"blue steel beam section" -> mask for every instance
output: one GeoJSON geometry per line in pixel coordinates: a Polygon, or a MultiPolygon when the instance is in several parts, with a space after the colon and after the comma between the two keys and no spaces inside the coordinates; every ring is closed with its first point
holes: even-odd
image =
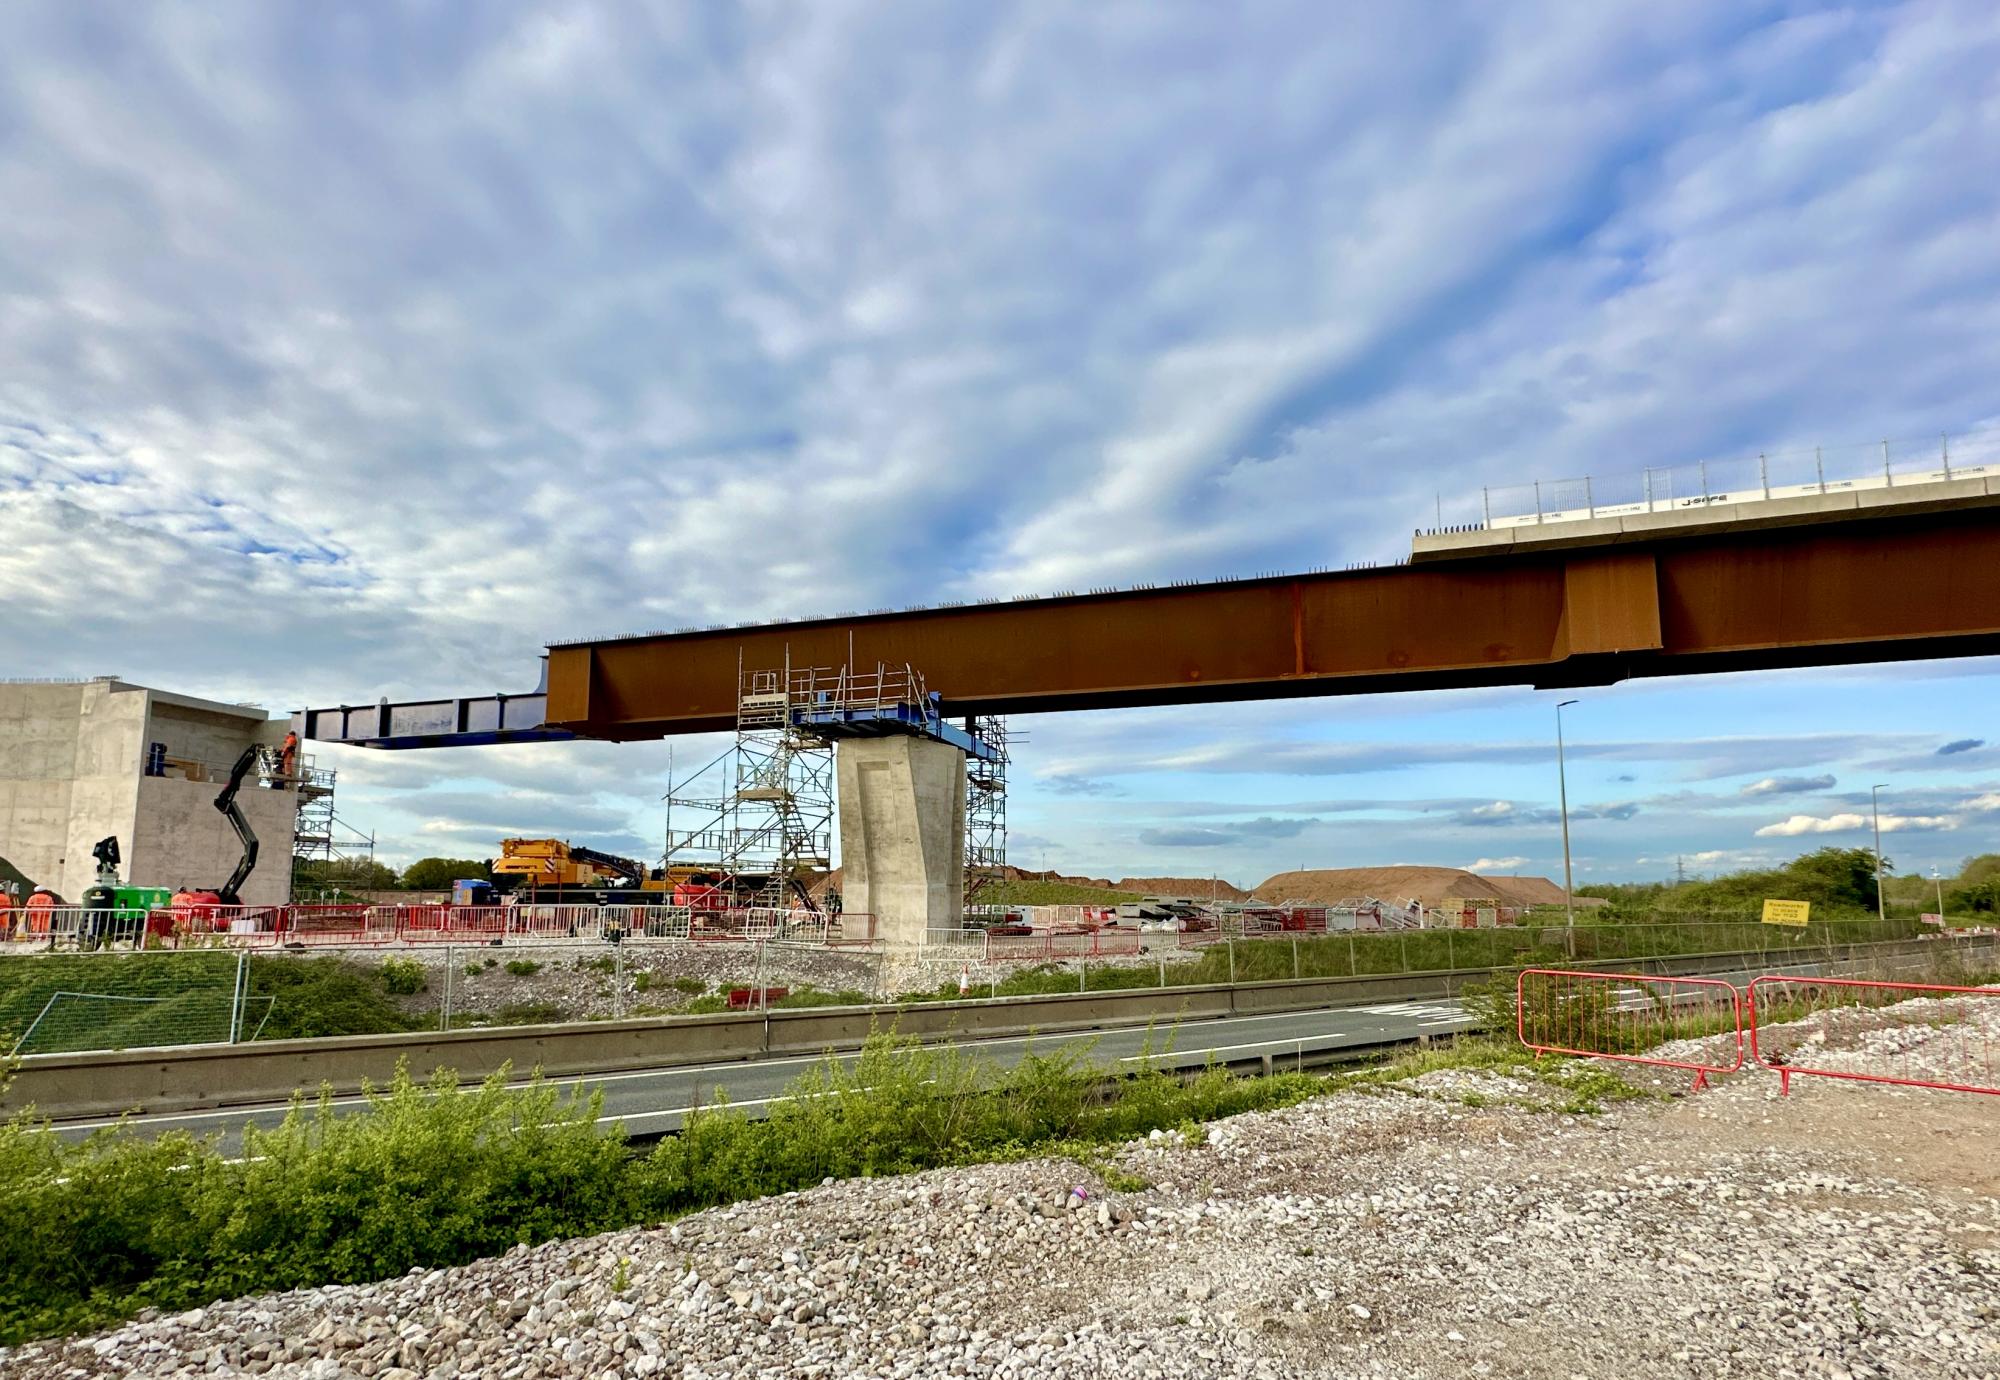
{"type": "Polygon", "coordinates": [[[293,727],[302,740],[335,743],[382,749],[408,749],[572,740],[576,736],[572,731],[545,726],[546,692],[539,690],[517,695],[498,694],[447,699],[306,710],[293,714],[293,727]]]}
{"type": "MultiPolygon", "coordinates": [[[[545,726],[546,690],[521,694],[458,698],[298,711],[292,725],[302,740],[391,750],[573,740],[574,732],[545,726]]],[[[792,711],[794,724],[829,739],[877,737],[899,734],[932,737],[980,760],[998,760],[998,749],[945,720],[935,697],[929,706],[907,703],[860,708],[803,708],[792,711]]]]}

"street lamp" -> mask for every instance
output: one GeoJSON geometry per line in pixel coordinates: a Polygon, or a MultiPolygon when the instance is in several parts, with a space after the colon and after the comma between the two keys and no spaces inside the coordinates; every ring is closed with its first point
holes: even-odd
{"type": "Polygon", "coordinates": [[[1579,702],[1575,699],[1557,703],[1556,709],[1559,783],[1565,877],[1566,928],[1574,930],[1573,877],[1566,792],[1566,773],[1562,724],[1562,709],[1579,702]]]}
{"type": "Polygon", "coordinates": [[[1878,902],[1878,923],[1886,925],[1886,915],[1882,884],[1882,867],[1881,830],[1879,812],[1879,790],[1889,783],[1881,783],[1871,786],[1871,808],[1873,817],[1875,878],[1877,882],[1878,902]]]}
{"type": "Polygon", "coordinates": [[[1938,866],[1933,863],[1933,878],[1937,896],[1937,912],[1940,930],[1942,930],[1944,918],[1944,908],[1942,899],[1941,876],[1938,866]]]}

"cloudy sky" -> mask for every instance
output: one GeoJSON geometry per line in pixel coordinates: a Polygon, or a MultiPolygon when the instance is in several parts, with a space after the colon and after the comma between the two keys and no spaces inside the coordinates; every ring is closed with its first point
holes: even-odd
{"type": "MultiPolygon", "coordinates": [[[[1898,5],[758,4],[14,4],[0,10],[0,644],[8,675],[102,674],[272,706],[525,687],[548,638],[1398,557],[1415,526],[1472,512],[1481,487],[1794,450],[1996,432],[2000,408],[2000,10],[1986,0],[1898,5]]],[[[1559,873],[1552,696],[1509,691],[1021,718],[1013,859],[1081,871],[1261,876],[1287,866],[1421,862],[1559,873]]],[[[1887,851],[1907,870],[1999,847],[2000,769],[1991,661],[1627,685],[1588,692],[1568,714],[1576,858],[1589,880],[1704,872],[1867,838],[1870,786],[1881,782],[1887,851]]],[[[345,815],[380,834],[385,858],[491,851],[516,829],[656,852],[668,748],[582,745],[387,755],[329,751],[345,815]]]]}

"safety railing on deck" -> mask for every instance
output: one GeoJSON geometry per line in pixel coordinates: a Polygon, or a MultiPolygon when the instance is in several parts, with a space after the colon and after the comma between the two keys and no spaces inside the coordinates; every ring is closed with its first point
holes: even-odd
{"type": "Polygon", "coordinates": [[[2000,429],[1976,433],[1767,453],[1754,456],[1539,481],[1481,489],[1476,512],[1440,497],[1437,514],[1443,531],[1466,527],[1495,529],[1693,509],[1730,504],[1872,490],[1886,490],[1971,478],[2000,476],[2000,429]]]}

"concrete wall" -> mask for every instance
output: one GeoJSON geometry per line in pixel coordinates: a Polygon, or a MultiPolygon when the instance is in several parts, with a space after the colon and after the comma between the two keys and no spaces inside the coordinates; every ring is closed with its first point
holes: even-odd
{"type": "Polygon", "coordinates": [[[208,767],[208,778],[219,787],[236,758],[258,736],[264,720],[246,718],[241,714],[196,707],[177,697],[149,691],[148,742],[163,742],[168,756],[202,762],[208,767]]]}
{"type": "Polygon", "coordinates": [[[35,883],[52,887],[67,900],[75,900],[94,879],[96,868],[90,849],[103,837],[118,836],[122,847],[129,844],[143,749],[147,700],[145,691],[110,680],[76,685],[0,684],[0,853],[35,883]]]}
{"type": "Polygon", "coordinates": [[[933,740],[911,737],[840,741],[836,749],[843,904],[847,911],[875,916],[878,936],[891,945],[922,944],[927,929],[960,927],[964,908],[965,758],[958,749],[933,740]]]}
{"type": "MultiPolygon", "coordinates": [[[[228,877],[241,857],[241,844],[225,817],[212,806],[221,785],[166,777],[140,778],[133,835],[127,838],[125,877],[131,885],[176,887],[184,883],[202,890],[217,887],[228,877]]],[[[290,900],[290,868],[298,801],[294,792],[261,788],[252,776],[240,790],[236,802],[259,842],[258,867],[240,894],[246,905],[279,905],[290,900]]]]}
{"type": "MultiPolygon", "coordinates": [[[[127,881],[137,885],[172,885],[181,880],[213,885],[225,879],[241,852],[226,821],[211,807],[221,774],[249,742],[268,739],[272,727],[260,711],[177,696],[107,679],[80,684],[0,684],[0,854],[35,883],[49,886],[73,903],[95,879],[94,844],[107,836],[119,838],[127,881]],[[142,777],[147,744],[165,741],[169,754],[219,764],[218,781],[203,783],[142,777]]],[[[296,799],[290,792],[265,792],[252,786],[242,792],[246,816],[261,839],[263,863],[244,899],[256,905],[287,900],[296,799]]]]}

